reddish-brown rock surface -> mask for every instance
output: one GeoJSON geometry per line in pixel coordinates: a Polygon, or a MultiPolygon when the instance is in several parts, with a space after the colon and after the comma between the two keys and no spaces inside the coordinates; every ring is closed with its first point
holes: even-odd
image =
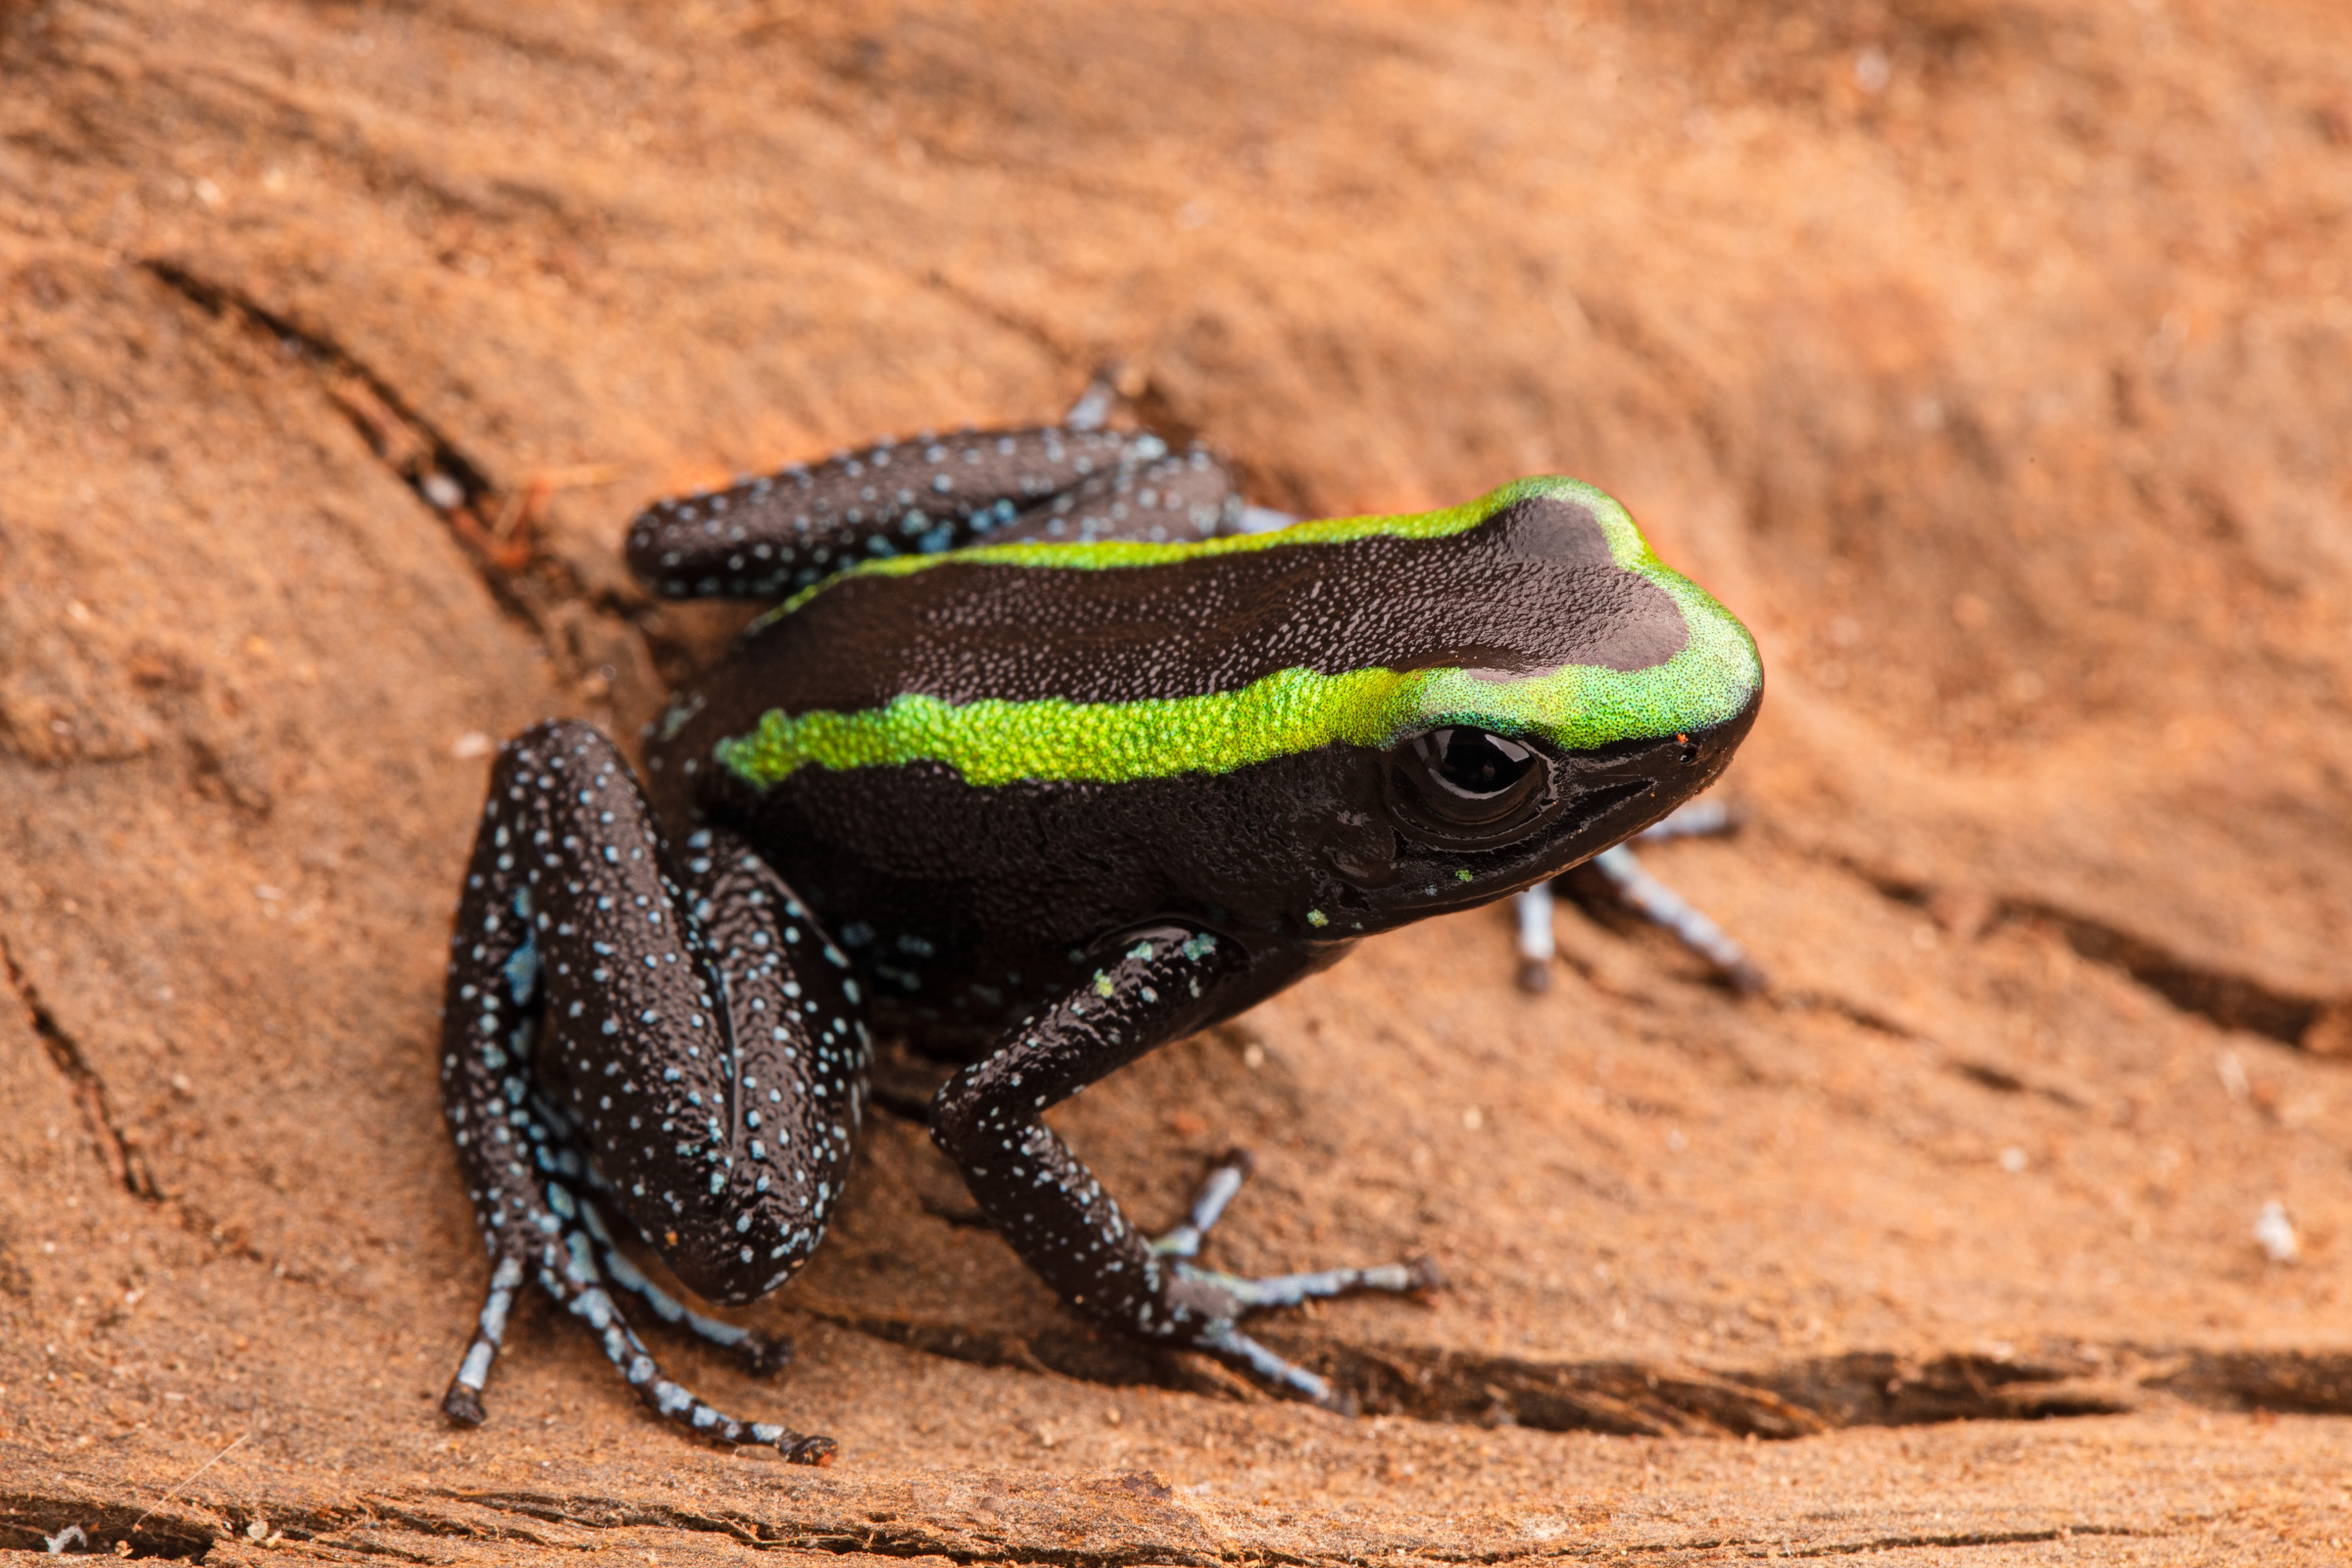
{"type": "Polygon", "coordinates": [[[0,1546],[503,1561],[562,1551],[666,1562],[790,1550],[1066,1564],[1871,1554],[1888,1562],[2340,1561],[2352,1505],[2352,17],[2339,4],[1937,0],[1810,4],[1069,5],[0,0],[0,1546]],[[1651,858],[1754,947],[1776,988],[1738,1000],[1655,936],[1562,912],[1558,983],[1520,997],[1498,910],[1396,934],[1251,1016],[1119,1075],[1061,1123],[1144,1216],[1169,1214],[1208,1153],[1239,1141],[1261,1161],[1214,1254],[1247,1269],[1435,1252],[1455,1288],[1427,1306],[1351,1300],[1267,1325],[1376,1412],[1345,1421],[1092,1337],[1011,1261],[914,1126],[878,1117],[847,1217],[808,1275],[749,1316],[799,1337],[800,1363],[771,1383],[685,1345],[666,1353],[720,1402],[840,1438],[827,1473],[698,1447],[648,1421],[574,1326],[526,1310],[475,1432],[437,1415],[485,1266],[437,1119],[433,1048],[444,929],[494,738],[557,712],[632,728],[730,621],[643,600],[615,557],[626,515],[661,491],[914,427],[1049,416],[1112,363],[1137,412],[1236,453],[1261,501],[1312,512],[1419,508],[1541,469],[1597,480],[1757,630],[1774,688],[1728,789],[1753,826],[1651,858]],[[2277,1201],[2301,1255],[2268,1260],[2253,1225],[2277,1201]]]}

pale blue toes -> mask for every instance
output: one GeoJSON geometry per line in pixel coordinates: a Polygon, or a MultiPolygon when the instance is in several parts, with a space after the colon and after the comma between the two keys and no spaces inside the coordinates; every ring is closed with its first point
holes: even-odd
{"type": "MultiPolygon", "coordinates": [[[[1600,853],[1590,861],[1591,875],[1619,906],[1655,924],[1705,960],[1720,979],[1743,996],[1765,991],[1769,979],[1725,929],[1641,864],[1630,844],[1730,833],[1739,825],[1737,815],[1722,801],[1702,800],[1689,803],[1628,841],[1600,853]]],[[[1515,896],[1519,988],[1531,994],[1547,990],[1556,950],[1553,931],[1554,884],[1540,884],[1515,896]]],[[[1594,896],[1589,881],[1581,896],[1589,900],[1594,896]]]]}
{"type": "Polygon", "coordinates": [[[1193,1346],[1243,1366],[1268,1382],[1330,1409],[1354,1414],[1353,1401],[1318,1375],[1284,1358],[1236,1329],[1235,1322],[1242,1314],[1268,1308],[1295,1307],[1307,1301],[1362,1291],[1409,1294],[1441,1289],[1445,1281],[1427,1257],[1361,1268],[1351,1267],[1253,1278],[1201,1268],[1191,1262],[1253,1168],[1248,1152],[1236,1150],[1222,1156],[1205,1177],[1184,1221],[1150,1244],[1152,1254],[1172,1258],[1174,1275],[1189,1285],[1224,1298],[1225,1310],[1193,1346]]]}

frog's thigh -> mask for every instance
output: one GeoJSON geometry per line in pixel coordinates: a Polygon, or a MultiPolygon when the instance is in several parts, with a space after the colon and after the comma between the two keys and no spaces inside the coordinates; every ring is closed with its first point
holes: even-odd
{"type": "MultiPolygon", "coordinates": [[[[662,1300],[612,1247],[595,1193],[631,1214],[698,1290],[743,1296],[770,1286],[813,1245],[845,1158],[865,1053],[831,953],[778,880],[738,843],[714,833],[692,838],[675,872],[626,766],[605,739],[584,725],[535,728],[501,753],[460,908],[444,1024],[444,1102],[495,1267],[478,1329],[443,1406],[472,1424],[515,1290],[529,1274],[593,1330],[631,1385],[661,1414],[721,1441],[772,1443],[793,1458],[821,1463],[831,1443],[724,1416],[664,1377],[606,1289],[610,1283],[662,1300]],[[680,1167],[706,1179],[714,1164],[724,1179],[655,1230],[644,1211],[656,1181],[683,1189],[680,1167]],[[635,1157],[658,1121],[671,1122],[668,1159],[635,1157]],[[805,983],[785,956],[798,944],[820,954],[805,983]],[[606,1178],[604,1160],[639,1189],[634,1196],[606,1178]],[[772,1160],[760,1129],[794,1153],[772,1160]],[[624,1116],[639,1140],[615,1140],[624,1116]],[[752,1095],[772,1094],[761,1113],[752,1095]]],[[[716,1334],[760,1363],[772,1349],[741,1333],[716,1334]]]]}
{"type": "Polygon", "coordinates": [[[866,1050],[843,957],[774,873],[732,833],[706,829],[669,853],[633,779],[604,738],[579,727],[534,786],[545,803],[528,850],[538,858],[529,888],[545,978],[547,1034],[538,1075],[570,1115],[613,1207],[631,1219],[691,1288],[717,1300],[748,1300],[780,1285],[816,1245],[840,1191],[861,1100],[866,1050]]]}

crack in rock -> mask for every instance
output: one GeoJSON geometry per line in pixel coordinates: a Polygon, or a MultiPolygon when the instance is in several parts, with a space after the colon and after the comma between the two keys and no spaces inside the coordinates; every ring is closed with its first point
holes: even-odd
{"type": "Polygon", "coordinates": [[[1972,896],[1965,901],[1955,892],[1886,874],[1838,856],[1836,860],[1889,901],[1941,915],[1956,910],[1974,935],[2002,922],[2038,923],[2055,932],[2080,957],[2120,972],[2183,1012],[2199,1016],[2223,1029],[2245,1031],[2323,1055],[2352,1055],[2352,997],[2327,998],[2277,988],[2246,975],[2186,958],[2157,943],[2091,916],[2035,898],[1972,896]]]}
{"type": "Polygon", "coordinates": [[[81,1552],[201,1561],[218,1541],[215,1526],[187,1515],[148,1509],[134,1502],[0,1492],[0,1548],[31,1552],[64,1553],[70,1532],[81,1531],[81,1552]]]}
{"type": "MultiPolygon", "coordinates": [[[[747,1547],[1059,1568],[1140,1568],[1149,1563],[1213,1568],[1230,1563],[1335,1565],[1362,1560],[1347,1550],[1307,1554],[1215,1541],[1202,1518],[1177,1500],[1166,1483],[1147,1471],[1057,1481],[1051,1500],[980,1491],[960,1512],[977,1530],[923,1524],[853,1499],[799,1498],[798,1518],[761,1517],[732,1509],[704,1510],[601,1497],[513,1493],[434,1492],[417,1500],[372,1494],[346,1506],[279,1507],[261,1500],[226,1508],[216,1520],[134,1511],[135,1504],[26,1494],[0,1494],[0,1545],[40,1552],[62,1539],[91,1554],[204,1561],[214,1545],[240,1539],[300,1546],[313,1557],[343,1552],[420,1563],[443,1559],[384,1539],[386,1532],[441,1541],[503,1541],[549,1550],[595,1548],[597,1534],[632,1528],[724,1537],[747,1547]],[[1012,1539],[1024,1527],[1066,1537],[1073,1505],[1114,1538],[1099,1545],[1044,1546],[1012,1539]],[[585,1534],[565,1538],[514,1525],[518,1518],[585,1534]]],[[[1889,1551],[2060,1543],[2076,1538],[2150,1539],[2168,1533],[2159,1528],[2118,1524],[2063,1523],[2023,1529],[1918,1533],[1812,1543],[1790,1542],[1784,1533],[1620,1544],[1613,1553],[1646,1558],[1694,1551],[1765,1551],[1789,1558],[1825,1558],[1889,1551]]],[[[1496,1564],[1560,1553],[1509,1548],[1475,1552],[1419,1542],[1413,1555],[1446,1563],[1496,1564]]]]}
{"type": "MultiPolygon", "coordinates": [[[[484,468],[419,414],[392,384],[332,338],[299,324],[235,288],[202,276],[177,262],[150,258],[139,263],[148,273],[215,318],[239,321],[266,334],[316,371],[326,394],[375,454],[423,502],[477,550],[494,549],[495,541],[479,520],[502,498],[484,468]]],[[[504,575],[515,568],[503,562],[493,562],[504,575]]]]}
{"type": "Polygon", "coordinates": [[[77,1041],[62,1026],[19,963],[5,938],[0,938],[0,973],[58,1072],[64,1077],[100,1156],[115,1181],[133,1197],[150,1202],[162,1200],[149,1164],[113,1111],[105,1082],[83,1055],[77,1041]]]}
{"type": "Polygon", "coordinates": [[[537,480],[518,489],[500,486],[486,467],[421,414],[393,383],[329,335],[303,325],[230,285],[204,276],[178,262],[149,257],[138,263],[151,276],[216,318],[238,322],[304,366],[370,451],[454,535],[501,611],[535,635],[567,682],[579,680],[584,670],[575,621],[583,612],[595,613],[583,583],[563,561],[534,549],[530,534],[531,512],[542,496],[537,480]]]}
{"type": "MultiPolygon", "coordinates": [[[[2218,1351],[2119,1346],[2025,1360],[1957,1352],[1926,1357],[1863,1350],[1750,1369],[1717,1370],[1633,1360],[1550,1362],[1413,1347],[1333,1345],[1265,1328],[1255,1335],[1278,1352],[1312,1367],[1351,1396],[1363,1412],[1442,1423],[1606,1433],[1620,1436],[1793,1439],[1845,1428],[1917,1426],[1979,1420],[2045,1420],[2129,1413],[2158,1395],[2212,1408],[2352,1415],[2352,1354],[2315,1351],[2218,1351]]],[[[834,1326],[917,1351],[972,1364],[1055,1374],[1108,1386],[1151,1386],[1229,1399],[1264,1397],[1203,1357],[1143,1347],[1060,1321],[1036,1331],[974,1329],[961,1324],[802,1301],[797,1308],[834,1326]]]]}

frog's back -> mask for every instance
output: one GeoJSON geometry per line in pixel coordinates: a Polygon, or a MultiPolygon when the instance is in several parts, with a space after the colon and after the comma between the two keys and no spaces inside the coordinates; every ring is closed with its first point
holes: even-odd
{"type": "Polygon", "coordinates": [[[764,713],[867,712],[913,695],[956,706],[984,701],[1113,705],[1236,693],[1285,668],[1331,676],[1362,669],[1488,668],[1514,672],[1585,663],[1628,671],[1660,665],[1684,645],[1686,620],[1661,586],[1619,565],[1601,518],[1581,497],[1537,496],[1475,518],[1479,505],[1421,516],[1331,519],[1265,534],[1185,543],[1002,544],[868,564],[801,595],[747,635],[734,660],[738,734],[764,713]]]}
{"type": "Polygon", "coordinates": [[[1444,513],[1308,522],[1275,533],[1185,543],[1003,544],[871,563],[807,590],[761,622],[671,708],[654,760],[665,803],[743,825],[903,1004],[919,1014],[1059,982],[1070,953],[1156,918],[1182,918],[1279,946],[1327,934],[1285,928],[1285,915],[1346,898],[1332,868],[1356,853],[1349,835],[1385,836],[1360,757],[1516,684],[1613,682],[1620,708],[1663,680],[1721,611],[1654,562],[1613,501],[1574,481],[1537,479],[1444,513]]]}

